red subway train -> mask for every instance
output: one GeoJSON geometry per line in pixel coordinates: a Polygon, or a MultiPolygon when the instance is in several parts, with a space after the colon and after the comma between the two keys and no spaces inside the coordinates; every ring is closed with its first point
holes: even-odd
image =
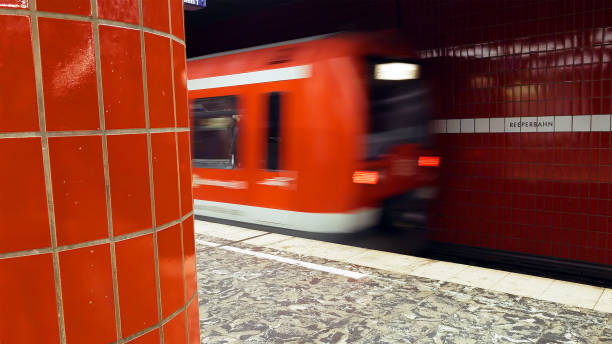
{"type": "Polygon", "coordinates": [[[428,205],[436,195],[439,159],[429,133],[428,90],[423,67],[410,50],[387,34],[344,33],[316,37],[189,59],[187,65],[191,121],[195,215],[309,232],[350,233],[376,225],[381,222],[399,226],[423,226],[428,205]]]}

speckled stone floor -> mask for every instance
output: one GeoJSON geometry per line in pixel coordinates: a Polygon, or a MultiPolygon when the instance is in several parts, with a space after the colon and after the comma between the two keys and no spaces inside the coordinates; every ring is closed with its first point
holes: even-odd
{"type": "Polygon", "coordinates": [[[402,275],[318,258],[303,256],[196,234],[197,239],[367,274],[365,278],[355,279],[231,251],[220,247],[210,247],[196,242],[201,336],[201,343],[612,343],[612,314],[583,309],[446,282],[406,275],[402,275]]]}

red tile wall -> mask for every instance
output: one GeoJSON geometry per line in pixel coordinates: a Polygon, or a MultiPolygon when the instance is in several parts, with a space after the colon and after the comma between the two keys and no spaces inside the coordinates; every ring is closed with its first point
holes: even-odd
{"type": "Polygon", "coordinates": [[[159,343],[163,337],[166,343],[199,343],[197,295],[189,154],[189,128],[186,119],[185,52],[182,0],[150,0],[142,1],[92,0],[54,1],[0,0],[0,106],[0,160],[8,165],[0,170],[0,251],[0,276],[11,283],[0,283],[0,343],[159,343]]]}
{"type": "MultiPolygon", "coordinates": [[[[498,1],[406,0],[400,2],[403,30],[416,41],[419,52],[433,67],[435,116],[439,119],[483,119],[536,116],[612,115],[612,2],[605,0],[512,0],[498,1]]],[[[608,130],[577,132],[576,126],[565,132],[466,132],[438,134],[442,149],[443,190],[434,221],[434,240],[549,257],[612,265],[612,202],[610,186],[612,175],[612,137],[608,124],[608,130]]]]}

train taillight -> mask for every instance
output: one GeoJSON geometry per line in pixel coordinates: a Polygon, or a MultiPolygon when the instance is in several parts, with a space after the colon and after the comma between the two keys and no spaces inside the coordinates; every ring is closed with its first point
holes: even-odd
{"type": "Polygon", "coordinates": [[[378,183],[380,176],[378,172],[376,171],[355,171],[353,174],[352,179],[354,183],[359,184],[369,184],[373,185],[378,183]]]}
{"type": "Polygon", "coordinates": [[[439,167],[440,163],[440,158],[437,156],[420,156],[418,159],[418,166],[423,167],[439,167]]]}

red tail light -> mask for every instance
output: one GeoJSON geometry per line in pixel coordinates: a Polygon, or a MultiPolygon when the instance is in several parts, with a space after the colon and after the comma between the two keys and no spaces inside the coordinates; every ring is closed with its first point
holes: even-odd
{"type": "Polygon", "coordinates": [[[354,183],[361,184],[377,184],[379,180],[379,173],[375,171],[355,171],[353,174],[352,179],[354,183]]]}
{"type": "Polygon", "coordinates": [[[437,156],[420,156],[418,159],[418,166],[425,167],[439,167],[440,163],[440,158],[437,156]]]}

